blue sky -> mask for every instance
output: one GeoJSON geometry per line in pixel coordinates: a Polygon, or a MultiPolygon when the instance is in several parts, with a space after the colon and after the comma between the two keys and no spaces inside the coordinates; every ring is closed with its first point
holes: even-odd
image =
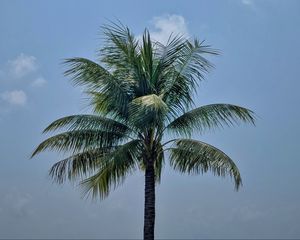
{"type": "Polygon", "coordinates": [[[60,186],[53,184],[47,174],[49,168],[60,156],[55,153],[45,153],[30,161],[29,157],[35,146],[46,137],[40,133],[51,121],[66,115],[89,112],[80,89],[73,87],[68,79],[64,77],[61,63],[64,58],[79,56],[96,60],[96,51],[101,45],[100,26],[110,20],[119,19],[131,28],[138,37],[146,26],[155,38],[163,42],[170,32],[181,32],[190,37],[198,37],[222,52],[221,56],[210,58],[216,66],[200,85],[196,99],[196,105],[221,102],[236,104],[253,109],[258,116],[257,126],[241,125],[234,128],[218,130],[196,137],[220,148],[235,160],[242,174],[244,185],[239,192],[235,192],[232,181],[207,174],[200,176],[188,176],[177,173],[166,167],[164,171],[161,184],[157,188],[156,237],[164,238],[300,238],[300,204],[299,157],[300,113],[298,105],[300,101],[299,88],[300,64],[300,2],[267,0],[180,1],[27,1],[1,0],[0,5],[0,149],[0,238],[138,238],[142,237],[143,215],[143,174],[138,173],[127,179],[124,184],[103,201],[94,202],[82,198],[79,190],[71,184],[60,186]]]}

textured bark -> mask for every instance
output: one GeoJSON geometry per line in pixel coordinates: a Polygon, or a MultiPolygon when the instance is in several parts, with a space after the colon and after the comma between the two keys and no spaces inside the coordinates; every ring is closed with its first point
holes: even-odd
{"type": "Polygon", "coordinates": [[[145,196],[144,217],[144,240],[153,240],[154,238],[155,215],[155,175],[154,168],[153,164],[147,164],[145,172],[145,196]]]}

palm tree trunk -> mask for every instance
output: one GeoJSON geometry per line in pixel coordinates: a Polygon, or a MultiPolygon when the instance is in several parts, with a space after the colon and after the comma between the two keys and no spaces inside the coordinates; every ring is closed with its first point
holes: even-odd
{"type": "Polygon", "coordinates": [[[155,175],[154,168],[153,164],[147,164],[145,172],[145,195],[144,216],[144,240],[153,240],[154,238],[155,215],[155,175]]]}

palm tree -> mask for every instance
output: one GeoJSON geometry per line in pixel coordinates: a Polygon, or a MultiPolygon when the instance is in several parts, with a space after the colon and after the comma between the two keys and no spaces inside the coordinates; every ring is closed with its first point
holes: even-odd
{"type": "Polygon", "coordinates": [[[129,29],[120,23],[113,23],[103,26],[104,40],[104,46],[99,52],[99,59],[97,63],[84,58],[72,58],[64,60],[68,67],[64,74],[71,77],[74,84],[83,86],[93,108],[93,114],[75,115],[64,117],[53,122],[43,132],[66,129],[43,141],[33,152],[32,157],[45,150],[54,150],[60,152],[69,153],[70,156],[54,164],[50,170],[49,175],[58,183],[75,180],[79,181],[84,193],[97,197],[103,198],[108,196],[109,192],[123,182],[126,177],[139,169],[145,173],[144,237],[144,239],[154,239],[155,207],[155,186],[160,180],[162,168],[165,162],[165,153],[169,152],[169,165],[180,172],[197,174],[211,171],[218,176],[230,175],[234,180],[236,190],[240,187],[242,182],[238,168],[232,160],[222,151],[202,141],[189,139],[194,131],[202,133],[206,130],[227,125],[234,125],[240,121],[254,123],[254,116],[253,112],[245,108],[229,104],[214,104],[197,107],[191,110],[194,105],[192,97],[197,85],[213,65],[203,56],[211,54],[215,56],[218,52],[196,39],[190,40],[182,36],[171,36],[166,44],[151,40],[149,30],[145,30],[141,40],[137,40],[129,29]],[[175,139],[169,140],[165,137],[175,135],[175,139]],[[176,138],[181,136],[186,138],[176,138]]]}

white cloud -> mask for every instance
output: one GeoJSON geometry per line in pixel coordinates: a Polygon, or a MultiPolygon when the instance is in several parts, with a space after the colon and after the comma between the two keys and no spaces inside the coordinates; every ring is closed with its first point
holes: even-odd
{"type": "Polygon", "coordinates": [[[47,82],[43,77],[39,77],[35,79],[31,84],[33,87],[40,87],[44,86],[47,82]]]}
{"type": "Polygon", "coordinates": [[[253,205],[244,205],[246,206],[241,206],[235,209],[233,209],[232,213],[233,213],[232,217],[235,219],[240,219],[240,220],[245,222],[250,221],[254,221],[261,218],[265,216],[265,212],[253,205]]]}
{"type": "Polygon", "coordinates": [[[4,69],[0,69],[0,79],[1,83],[3,80],[3,82],[6,81],[7,77],[7,74],[5,70],[4,69]]]}
{"type": "Polygon", "coordinates": [[[26,93],[22,90],[15,90],[11,91],[7,91],[1,94],[1,98],[5,101],[12,105],[15,105],[22,106],[26,104],[27,98],[26,93]]]}
{"type": "Polygon", "coordinates": [[[28,216],[33,214],[33,210],[31,207],[33,199],[33,197],[31,194],[27,193],[20,192],[20,189],[17,193],[17,188],[14,188],[4,195],[0,202],[3,207],[3,212],[10,216],[11,217],[15,218],[15,217],[19,218],[20,217],[28,217],[28,216]]]}
{"type": "Polygon", "coordinates": [[[246,8],[253,11],[258,14],[263,14],[260,9],[257,3],[257,1],[253,0],[240,0],[242,5],[246,8]]]}
{"type": "Polygon", "coordinates": [[[252,0],[242,0],[242,2],[244,5],[251,6],[254,4],[252,0]]]}
{"type": "Polygon", "coordinates": [[[36,62],[36,58],[33,56],[28,56],[22,53],[15,59],[10,61],[9,60],[9,64],[10,70],[14,77],[20,78],[32,72],[36,71],[38,67],[36,62]]]}
{"type": "Polygon", "coordinates": [[[171,34],[175,34],[173,35],[179,34],[183,35],[187,37],[189,36],[187,25],[187,23],[183,16],[172,14],[174,15],[166,15],[158,17],[154,17],[152,21],[152,23],[154,26],[154,30],[150,32],[153,39],[162,43],[166,43],[167,42],[170,35],[171,34]]]}

